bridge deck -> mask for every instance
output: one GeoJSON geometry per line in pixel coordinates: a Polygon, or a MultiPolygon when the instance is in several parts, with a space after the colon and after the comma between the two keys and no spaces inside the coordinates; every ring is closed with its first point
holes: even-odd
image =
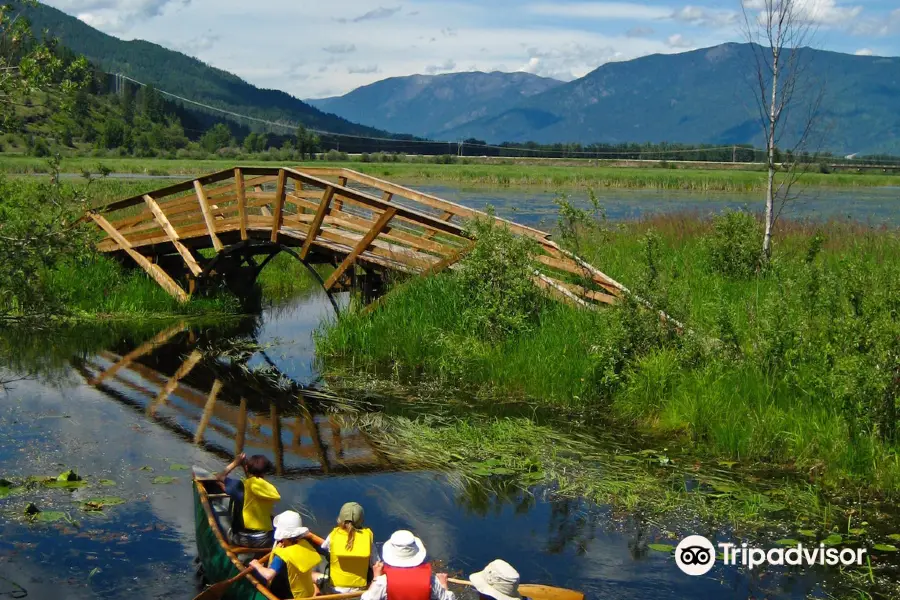
{"type": "Polygon", "coordinates": [[[355,264],[414,274],[428,274],[452,267],[474,243],[462,224],[468,218],[492,218],[516,233],[537,241],[539,269],[534,274],[535,283],[567,301],[587,306],[613,303],[626,289],[602,272],[560,248],[544,232],[349,169],[326,167],[281,168],[277,167],[236,167],[170,186],[94,209],[88,216],[107,234],[97,245],[102,252],[126,253],[172,295],[184,301],[190,296],[178,280],[187,281],[191,290],[195,282],[215,274],[219,261],[199,254],[198,250],[214,249],[218,258],[236,249],[284,247],[300,249],[295,253],[305,262],[330,262],[336,267],[324,283],[326,290],[338,289],[355,264]]]}

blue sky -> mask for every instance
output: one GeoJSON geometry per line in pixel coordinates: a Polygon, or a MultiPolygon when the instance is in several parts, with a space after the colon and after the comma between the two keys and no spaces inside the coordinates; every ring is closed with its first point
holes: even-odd
{"type": "MultiPolygon", "coordinates": [[[[682,2],[653,0],[643,2],[571,0],[256,0],[47,0],[51,4],[108,33],[126,39],[141,38],[185,52],[215,66],[235,73],[256,85],[284,90],[303,99],[335,95],[384,78],[419,73],[440,73],[476,70],[524,71],[565,80],[577,78],[607,62],[633,59],[647,54],[680,52],[730,41],[743,41],[740,0],[682,2]]],[[[900,56],[900,0],[796,0],[805,19],[815,27],[815,46],[840,52],[900,56]]],[[[763,0],[743,0],[751,12],[763,0]]]]}

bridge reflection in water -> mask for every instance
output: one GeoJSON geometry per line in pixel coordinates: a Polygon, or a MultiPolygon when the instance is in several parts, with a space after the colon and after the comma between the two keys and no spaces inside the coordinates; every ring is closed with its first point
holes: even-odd
{"type": "Polygon", "coordinates": [[[224,361],[202,348],[197,334],[181,323],[162,332],[123,355],[107,349],[89,357],[73,359],[73,365],[86,381],[109,397],[142,411],[150,418],[188,440],[224,458],[240,453],[263,453],[271,456],[278,475],[321,475],[397,470],[386,457],[380,453],[364,433],[348,424],[338,413],[340,399],[290,383],[284,377],[258,376],[240,364],[224,361]]]}

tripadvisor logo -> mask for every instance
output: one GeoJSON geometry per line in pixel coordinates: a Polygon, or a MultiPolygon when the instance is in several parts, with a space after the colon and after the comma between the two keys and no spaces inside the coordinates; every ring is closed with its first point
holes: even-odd
{"type": "MultiPolygon", "coordinates": [[[[805,546],[799,542],[795,547],[766,549],[748,546],[747,542],[739,545],[732,543],[718,543],[719,557],[726,566],[742,565],[750,569],[766,564],[771,565],[819,565],[838,566],[862,565],[866,549],[836,548],[826,548],[822,542],[817,546],[805,546]]],[[[688,575],[695,576],[706,574],[714,565],[717,557],[715,547],[706,537],[693,535],[683,539],[675,549],[675,561],[679,568],[688,575]]]]}

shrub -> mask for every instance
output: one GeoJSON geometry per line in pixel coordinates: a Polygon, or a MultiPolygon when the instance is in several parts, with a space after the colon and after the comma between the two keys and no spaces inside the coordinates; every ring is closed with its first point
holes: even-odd
{"type": "Polygon", "coordinates": [[[704,240],[712,270],[728,277],[743,279],[752,277],[760,265],[762,235],[759,223],[752,214],[742,211],[729,211],[713,219],[713,231],[704,240]]]}
{"type": "Polygon", "coordinates": [[[325,153],[323,159],[327,161],[331,161],[336,162],[349,160],[349,157],[347,153],[332,149],[325,153]]]}
{"type": "Polygon", "coordinates": [[[471,234],[477,239],[476,245],[463,261],[457,275],[463,286],[467,303],[463,310],[463,319],[467,327],[493,339],[520,332],[530,327],[536,320],[545,299],[532,280],[535,269],[534,255],[536,250],[534,241],[513,234],[506,225],[500,226],[491,219],[475,219],[469,225],[471,234]]]}

